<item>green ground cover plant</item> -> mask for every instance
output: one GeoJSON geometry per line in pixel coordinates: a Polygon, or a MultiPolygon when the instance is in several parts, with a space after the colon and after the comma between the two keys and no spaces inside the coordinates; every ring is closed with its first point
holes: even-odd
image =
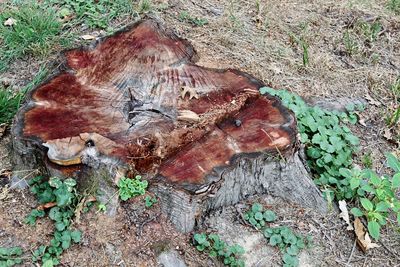
{"type": "Polygon", "coordinates": [[[119,193],[121,200],[125,201],[133,197],[145,194],[148,183],[146,180],[142,181],[141,178],[143,178],[139,175],[137,175],[134,179],[126,178],[125,177],[120,179],[118,183],[119,193]]]}
{"type": "Polygon", "coordinates": [[[360,208],[354,207],[350,211],[354,216],[359,217],[363,216],[367,219],[368,225],[368,230],[371,236],[376,239],[379,239],[381,227],[387,224],[388,218],[391,213],[396,216],[398,225],[400,225],[400,201],[395,192],[400,188],[400,162],[393,154],[387,154],[387,162],[389,167],[394,171],[394,175],[379,175],[370,169],[361,170],[357,168],[350,169],[344,168],[339,171],[350,180],[350,185],[352,189],[357,191],[361,205],[360,208]]]}
{"type": "MultiPolygon", "coordinates": [[[[40,245],[37,249],[33,251],[32,261],[37,262],[41,261],[44,266],[54,266],[60,264],[60,258],[64,250],[68,249],[73,243],[79,243],[81,239],[81,231],[72,229],[72,221],[75,215],[76,208],[79,203],[79,197],[75,187],[77,182],[74,179],[70,178],[64,180],[54,177],[47,180],[41,175],[29,180],[30,190],[37,198],[39,204],[44,204],[54,202],[57,204],[50,209],[47,215],[54,223],[55,228],[49,245],[40,245]]],[[[38,218],[44,217],[47,213],[43,210],[35,209],[26,217],[25,222],[33,226],[36,222],[38,218]]]]}
{"type": "Polygon", "coordinates": [[[305,144],[305,151],[308,158],[307,163],[316,176],[315,183],[325,189],[324,194],[331,199],[351,199],[356,195],[356,191],[351,188],[349,179],[340,173],[340,168],[352,167],[352,156],[358,150],[359,140],[346,125],[346,123],[356,124],[357,120],[357,116],[352,112],[356,109],[363,109],[362,105],[356,107],[353,105],[347,107],[348,113],[324,110],[315,105],[315,107],[307,105],[299,96],[284,90],[277,90],[266,87],[260,89],[262,94],[268,93],[281,99],[284,105],[290,109],[295,113],[298,123],[298,128],[301,138],[301,142],[305,144]]]}
{"type": "Polygon", "coordinates": [[[269,210],[264,210],[264,209],[262,205],[258,203],[254,203],[251,209],[247,211],[244,215],[244,219],[250,223],[250,224],[258,229],[262,229],[266,224],[266,223],[275,221],[276,217],[276,215],[273,211],[269,210]]]}
{"type": "Polygon", "coordinates": [[[236,267],[245,267],[244,261],[240,258],[245,252],[243,248],[237,244],[229,246],[225,241],[221,240],[219,236],[215,234],[198,233],[193,236],[193,243],[198,251],[207,253],[211,257],[216,258],[222,261],[225,266],[236,267]]]}
{"type": "Polygon", "coordinates": [[[311,244],[311,239],[308,237],[306,238],[300,235],[295,234],[291,229],[285,226],[273,227],[268,227],[266,223],[271,223],[276,221],[277,216],[273,211],[266,209],[259,203],[253,203],[252,207],[244,214],[244,219],[254,227],[258,230],[262,232],[264,236],[267,240],[269,245],[276,247],[278,247],[283,254],[282,256],[283,266],[288,267],[293,267],[299,265],[298,255],[301,250],[305,248],[311,244]]]}
{"type": "Polygon", "coordinates": [[[4,247],[0,247],[0,267],[9,267],[21,264],[23,260],[22,261],[21,255],[23,254],[23,250],[19,247],[10,247],[8,248],[4,247]]]}
{"type": "MultiPolygon", "coordinates": [[[[367,220],[368,231],[373,238],[379,239],[381,227],[387,224],[389,215],[394,214],[397,218],[398,223],[400,226],[400,202],[395,192],[400,188],[400,163],[394,155],[387,153],[387,163],[394,173],[394,176],[380,175],[368,168],[363,170],[353,167],[352,156],[357,151],[358,139],[345,124],[357,122],[357,118],[353,112],[356,108],[360,109],[364,107],[347,106],[348,113],[331,112],[307,105],[300,97],[285,90],[278,91],[267,87],[261,89],[261,93],[268,93],[282,99],[284,105],[294,112],[298,121],[298,129],[301,136],[301,140],[306,146],[306,153],[308,157],[308,164],[316,175],[315,183],[326,189],[325,193],[334,193],[326,196],[333,200],[334,196],[337,200],[346,199],[353,200],[357,207],[351,208],[351,213],[357,217],[364,216],[367,220]]],[[[249,222],[259,229],[266,223],[250,216],[249,222]]],[[[371,168],[372,160],[369,155],[362,158],[364,165],[371,168]]],[[[256,204],[255,209],[253,213],[258,211],[259,207],[256,204]]],[[[257,218],[262,218],[260,211],[257,218]]]]}

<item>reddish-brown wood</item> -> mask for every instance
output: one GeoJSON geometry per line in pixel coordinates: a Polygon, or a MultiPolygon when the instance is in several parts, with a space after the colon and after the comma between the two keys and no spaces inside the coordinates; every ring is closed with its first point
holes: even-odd
{"type": "Polygon", "coordinates": [[[290,153],[296,140],[296,123],[293,114],[283,107],[278,99],[270,96],[261,96],[259,92],[262,82],[240,71],[210,69],[195,64],[196,55],[192,46],[152,20],[146,20],[101,41],[93,48],[72,50],[65,53],[66,69],[32,91],[27,103],[18,115],[16,137],[33,142],[48,148],[47,155],[52,162],[62,166],[81,165],[83,156],[95,148],[97,154],[121,160],[138,173],[146,173],[155,179],[194,190],[209,182],[215,169],[229,167],[238,156],[248,157],[261,153],[281,154],[290,153]]]}

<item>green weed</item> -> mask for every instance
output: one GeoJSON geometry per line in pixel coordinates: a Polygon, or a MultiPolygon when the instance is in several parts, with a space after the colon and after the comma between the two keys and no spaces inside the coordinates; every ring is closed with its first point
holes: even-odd
{"type": "MultiPolygon", "coordinates": [[[[271,88],[264,87],[260,89],[262,94],[267,93],[279,97],[284,105],[290,109],[295,113],[298,123],[298,128],[301,138],[301,142],[306,145],[306,153],[308,157],[307,163],[316,176],[315,183],[326,188],[325,194],[333,194],[338,199],[350,199],[354,197],[356,192],[350,188],[348,179],[339,172],[340,168],[352,167],[352,156],[358,149],[359,140],[344,123],[356,124],[357,120],[357,116],[353,112],[355,108],[361,109],[361,106],[348,106],[348,113],[324,110],[316,106],[314,107],[307,105],[300,97],[285,90],[275,90],[271,88]]],[[[328,198],[334,199],[333,195],[328,198]]]]}
{"type": "Polygon", "coordinates": [[[306,66],[309,64],[309,58],[308,47],[309,47],[307,43],[303,40],[301,43],[301,44],[303,51],[303,65],[306,66]]]}
{"type": "Polygon", "coordinates": [[[203,26],[207,24],[208,24],[208,22],[207,20],[203,18],[193,17],[187,12],[186,11],[182,11],[179,15],[178,19],[182,22],[187,22],[195,26],[203,26]]]}
{"type": "Polygon", "coordinates": [[[301,250],[305,248],[311,244],[311,237],[305,238],[300,235],[296,235],[290,228],[283,226],[280,227],[266,228],[262,231],[264,236],[268,241],[269,245],[278,247],[283,253],[282,259],[284,267],[292,267],[299,265],[298,253],[299,254],[301,250]]]}
{"type": "Polygon", "coordinates": [[[34,78],[32,82],[31,82],[19,91],[15,92],[11,89],[0,87],[0,123],[11,123],[12,120],[20,106],[23,99],[26,93],[27,92],[37,85],[44,79],[47,74],[47,70],[45,68],[41,68],[38,73],[34,78]]]}
{"type": "Polygon", "coordinates": [[[400,101],[400,76],[399,76],[390,87],[390,89],[395,98],[396,101],[400,101]]]}
{"type": "Polygon", "coordinates": [[[0,247],[0,267],[9,267],[21,264],[22,263],[22,259],[21,256],[23,252],[21,248],[19,247],[9,247],[11,248],[0,247]]]}
{"type": "Polygon", "coordinates": [[[395,108],[389,106],[387,109],[387,114],[385,119],[386,123],[389,127],[391,127],[397,124],[400,120],[400,108],[398,104],[400,101],[400,77],[398,77],[390,87],[390,91],[391,91],[394,98],[395,104],[395,108]]]}
{"type": "Polygon", "coordinates": [[[149,196],[146,196],[145,199],[145,207],[147,208],[151,208],[153,205],[157,203],[157,198],[153,198],[149,196]]]}
{"type": "MultiPolygon", "coordinates": [[[[309,65],[309,45],[305,37],[303,32],[301,36],[298,36],[293,33],[289,33],[289,36],[292,42],[298,44],[296,45],[300,46],[303,52],[302,54],[302,58],[303,66],[305,67],[309,65]]],[[[306,30],[306,26],[302,26],[302,31],[304,31],[306,30]]]]}
{"type": "Polygon", "coordinates": [[[225,266],[236,267],[244,267],[244,261],[240,257],[244,254],[244,250],[241,246],[237,245],[228,246],[227,243],[220,239],[219,235],[213,234],[198,233],[194,235],[193,242],[197,250],[203,252],[207,252],[209,256],[213,258],[217,258],[221,260],[225,266]]]}
{"type": "Polygon", "coordinates": [[[372,168],[373,161],[372,160],[371,151],[370,151],[366,153],[362,156],[361,161],[364,167],[369,168],[369,169],[372,168]]]}
{"type": "MultiPolygon", "coordinates": [[[[361,52],[370,54],[370,48],[371,44],[377,40],[382,29],[382,24],[378,20],[371,22],[359,20],[354,23],[354,26],[346,30],[343,34],[343,42],[345,49],[346,53],[350,56],[354,55],[361,52]]],[[[379,59],[379,55],[375,53],[372,53],[371,58],[373,62],[377,62],[379,59]]]]}
{"type": "Polygon", "coordinates": [[[149,0],[141,0],[138,6],[138,10],[139,14],[146,13],[150,12],[152,10],[153,6],[151,1],[149,0]]]}
{"type": "Polygon", "coordinates": [[[382,26],[380,22],[379,21],[375,21],[371,23],[363,21],[358,21],[360,22],[356,23],[355,29],[363,36],[364,41],[371,42],[372,42],[376,41],[379,33],[382,29],[382,26]]]}
{"type": "Polygon", "coordinates": [[[11,89],[7,89],[0,87],[0,124],[5,123],[10,123],[12,120],[15,114],[18,109],[23,98],[23,94],[21,93],[14,93],[11,89]]]}
{"type": "Polygon", "coordinates": [[[400,120],[400,106],[396,107],[398,108],[393,109],[395,110],[389,108],[388,110],[388,114],[386,116],[385,120],[388,127],[391,127],[397,124],[400,120]]]}
{"type": "Polygon", "coordinates": [[[355,216],[366,216],[368,223],[368,231],[373,238],[378,239],[380,235],[380,231],[381,227],[387,224],[388,217],[391,212],[397,216],[397,221],[400,226],[400,201],[395,192],[400,188],[400,161],[392,154],[386,154],[388,166],[394,171],[394,176],[385,175],[379,176],[373,171],[369,169],[360,170],[355,168],[351,169],[344,168],[339,170],[343,175],[350,180],[350,186],[354,191],[355,189],[360,199],[361,209],[356,207],[351,209],[351,213],[355,216]]]}
{"type": "Polygon", "coordinates": [[[137,175],[134,179],[126,178],[121,178],[118,183],[119,193],[121,200],[125,201],[133,197],[146,194],[145,193],[145,191],[148,185],[148,181],[142,181],[140,175],[137,175]]]}
{"type": "MultiPolygon", "coordinates": [[[[76,184],[75,180],[70,178],[63,181],[58,178],[53,177],[46,181],[42,175],[29,180],[29,184],[31,187],[31,192],[36,196],[39,203],[42,204],[53,202],[57,205],[49,210],[48,216],[54,223],[55,228],[54,233],[49,246],[42,245],[33,252],[32,261],[35,262],[41,261],[44,266],[54,266],[59,264],[62,252],[67,249],[74,243],[79,243],[81,239],[81,232],[77,230],[72,230],[72,222],[76,208],[79,203],[79,198],[75,188],[76,184]]],[[[46,212],[42,210],[35,209],[26,217],[25,222],[31,225],[35,225],[37,219],[45,216],[46,212]]]]}
{"type": "Polygon", "coordinates": [[[283,262],[283,266],[292,267],[299,265],[298,255],[302,249],[311,244],[311,238],[305,238],[299,235],[294,234],[290,228],[282,226],[280,227],[266,227],[266,223],[271,223],[275,221],[277,217],[273,211],[269,210],[264,210],[263,206],[259,203],[254,203],[251,208],[251,209],[246,212],[244,216],[244,219],[257,229],[261,231],[266,239],[268,240],[269,245],[278,247],[283,254],[282,258],[283,262]]]}
{"type": "Polygon", "coordinates": [[[400,15],[400,0],[389,0],[387,3],[387,5],[388,9],[394,12],[395,14],[400,15]]]}
{"type": "Polygon", "coordinates": [[[57,16],[62,19],[66,20],[72,26],[84,23],[86,25],[91,29],[96,28],[107,29],[112,20],[122,16],[127,15],[133,12],[132,0],[45,0],[46,6],[53,7],[57,10],[57,16]],[[68,18],[72,18],[69,21],[68,18]]]}
{"type": "Polygon", "coordinates": [[[275,221],[276,217],[276,215],[273,211],[269,210],[264,210],[262,205],[258,203],[254,203],[251,209],[245,213],[244,218],[247,221],[253,226],[258,229],[262,229],[266,224],[267,222],[271,222],[275,221]]]}
{"type": "Polygon", "coordinates": [[[24,4],[16,8],[9,8],[0,14],[0,39],[3,41],[0,49],[0,72],[4,71],[7,67],[10,61],[11,61],[26,55],[41,56],[45,56],[54,50],[55,46],[59,45],[62,38],[58,35],[61,33],[62,24],[58,21],[55,11],[50,8],[45,8],[41,7],[37,4],[29,3],[31,4],[24,4]],[[11,25],[3,25],[8,20],[12,20],[11,25]]]}
{"type": "Polygon", "coordinates": [[[351,56],[357,53],[359,48],[358,43],[356,39],[352,34],[354,33],[350,32],[352,31],[346,30],[343,35],[343,41],[347,54],[351,56]]]}

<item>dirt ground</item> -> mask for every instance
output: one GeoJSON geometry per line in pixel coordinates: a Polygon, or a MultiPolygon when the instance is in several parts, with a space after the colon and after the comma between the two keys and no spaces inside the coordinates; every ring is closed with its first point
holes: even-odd
{"type": "MultiPolygon", "coordinates": [[[[356,125],[353,129],[361,139],[361,150],[356,157],[357,163],[365,153],[371,153],[374,168],[380,171],[383,167],[384,152],[397,152],[396,142],[383,136],[388,131],[395,136],[396,129],[387,129],[384,118],[397,104],[389,88],[400,75],[400,16],[396,16],[386,8],[386,1],[351,1],[337,0],[297,1],[261,0],[258,9],[255,1],[245,0],[220,0],[186,1],[171,0],[167,1],[153,1],[154,8],[148,16],[157,18],[176,31],[178,35],[189,40],[198,52],[200,59],[199,64],[216,68],[235,68],[249,73],[262,80],[271,87],[293,91],[306,98],[314,97],[331,98],[349,97],[375,100],[375,105],[370,104],[361,115],[365,123],[356,125]],[[380,21],[382,28],[374,42],[366,41],[364,32],[357,28],[360,22],[371,22],[380,21]],[[202,27],[178,20],[182,10],[194,17],[207,19],[208,23],[202,27]],[[358,51],[350,56],[343,41],[346,31],[351,33],[358,51]],[[309,64],[305,67],[303,63],[303,50],[299,38],[308,44],[309,64]],[[168,3],[168,8],[156,8],[168,3]]],[[[83,216],[78,227],[84,234],[82,243],[74,246],[63,254],[62,266],[157,266],[156,256],[161,252],[170,249],[176,250],[188,266],[219,266],[217,262],[196,251],[190,244],[191,234],[184,235],[175,231],[173,227],[160,213],[158,205],[149,210],[144,208],[143,199],[137,198],[123,205],[119,210],[116,218],[111,219],[93,209],[83,216]]],[[[278,214],[280,224],[292,226],[298,233],[313,235],[314,247],[302,255],[301,266],[400,266],[400,237],[394,225],[386,227],[379,242],[380,247],[369,251],[365,255],[355,244],[354,234],[347,231],[345,224],[334,209],[326,216],[268,196],[259,196],[259,200],[278,214]]],[[[37,204],[28,190],[12,190],[5,199],[0,200],[0,246],[21,246],[26,252],[49,240],[51,224],[49,220],[40,220],[34,228],[24,224],[23,219],[37,204]]],[[[228,241],[240,243],[251,250],[245,256],[252,266],[281,266],[279,252],[263,245],[260,235],[239,220],[237,210],[253,200],[249,200],[236,206],[213,212],[202,225],[210,231],[215,230],[228,241]]],[[[1,80],[7,80],[17,90],[30,81],[42,65],[56,61],[60,54],[54,54],[40,61],[30,58],[14,62],[6,73],[1,74],[1,80]]],[[[12,168],[10,157],[10,135],[8,131],[0,140],[0,170],[12,168]]],[[[135,17],[114,22],[121,26],[128,24],[139,18],[135,17]]],[[[3,176],[0,180],[0,193],[9,181],[3,176]]],[[[34,266],[28,263],[23,266],[34,266]]]]}

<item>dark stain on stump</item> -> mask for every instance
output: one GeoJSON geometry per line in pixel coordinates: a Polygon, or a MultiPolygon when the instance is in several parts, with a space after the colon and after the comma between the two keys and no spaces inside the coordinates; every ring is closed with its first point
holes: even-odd
{"type": "Polygon", "coordinates": [[[99,154],[127,162],[138,173],[148,173],[158,181],[165,181],[191,190],[195,190],[210,182],[206,178],[215,170],[229,167],[238,156],[250,156],[261,153],[290,153],[296,140],[296,123],[293,114],[283,107],[278,99],[270,96],[261,96],[259,92],[262,82],[240,71],[210,69],[194,64],[196,53],[191,45],[152,20],[145,20],[101,41],[93,48],[70,50],[65,53],[67,69],[32,91],[25,106],[18,114],[18,137],[37,142],[48,148],[48,156],[51,161],[61,166],[80,164],[82,155],[94,147],[99,154]]]}

